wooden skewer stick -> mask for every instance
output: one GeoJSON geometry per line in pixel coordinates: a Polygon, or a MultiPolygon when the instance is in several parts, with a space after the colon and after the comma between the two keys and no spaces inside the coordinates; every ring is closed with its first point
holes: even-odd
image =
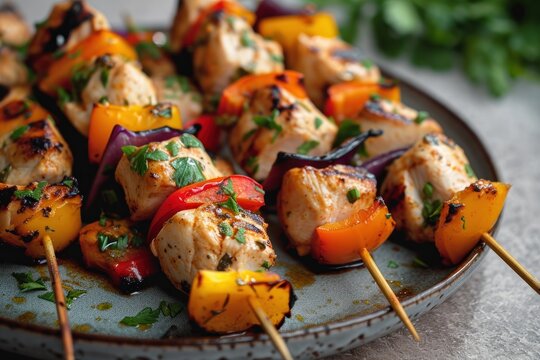
{"type": "Polygon", "coordinates": [[[253,296],[248,298],[248,301],[250,306],[256,315],[261,325],[284,360],[293,360],[293,358],[289,351],[285,342],[266,314],[260,302],[253,296]]]}
{"type": "Polygon", "coordinates": [[[538,280],[530,273],[511,255],[488,233],[483,233],[482,236],[483,241],[500,257],[530,286],[540,295],[540,281],[538,280]]]}
{"type": "Polygon", "coordinates": [[[420,338],[415,328],[401,304],[391,288],[377,266],[368,250],[364,248],[361,252],[360,255],[365,265],[390,304],[401,320],[410,332],[416,341],[420,341],[420,338]]]}
{"type": "Polygon", "coordinates": [[[49,235],[45,235],[43,240],[48,267],[54,293],[58,319],[61,332],[64,351],[64,359],[69,360],[75,360],[72,335],[67,312],[66,303],[55,253],[52,241],[49,235]]]}

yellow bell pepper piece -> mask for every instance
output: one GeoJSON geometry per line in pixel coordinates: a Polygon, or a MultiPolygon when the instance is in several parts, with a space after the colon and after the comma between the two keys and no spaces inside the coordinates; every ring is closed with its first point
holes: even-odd
{"type": "Polygon", "coordinates": [[[182,122],[180,112],[176,106],[168,104],[162,104],[142,106],[138,105],[131,105],[127,106],[96,104],[92,112],[89,129],[89,160],[94,163],[99,163],[102,157],[111,133],[115,125],[120,125],[125,128],[132,131],[141,131],[154,129],[166,126],[177,129],[182,129],[182,122]]]}
{"type": "Polygon", "coordinates": [[[460,262],[474,247],[479,241],[482,234],[493,228],[503,208],[510,185],[503,183],[478,180],[463,190],[458,192],[449,200],[444,203],[435,233],[435,244],[443,259],[453,264],[460,262]]]}
{"type": "Polygon", "coordinates": [[[279,326],[283,323],[285,316],[290,316],[290,310],[295,297],[289,282],[280,278],[277,274],[265,272],[243,271],[230,271],[226,272],[212,271],[200,271],[195,278],[191,290],[188,306],[188,312],[191,320],[206,331],[214,333],[229,333],[243,331],[260,324],[257,318],[248,303],[248,297],[255,297],[261,304],[268,317],[275,326],[279,326]]]}
{"type": "Polygon", "coordinates": [[[43,236],[47,234],[51,237],[55,251],[61,251],[77,238],[81,225],[81,210],[82,198],[74,186],[73,179],[66,179],[63,184],[48,185],[44,182],[31,184],[27,186],[12,186],[4,184],[0,184],[0,235],[1,240],[11,245],[25,249],[25,255],[34,258],[44,258],[43,236]]]}
{"type": "Polygon", "coordinates": [[[328,13],[321,12],[311,15],[292,15],[272,17],[261,20],[259,27],[259,33],[263,36],[274,40],[281,44],[287,54],[288,54],[295,44],[299,35],[302,34],[332,38],[339,36],[339,30],[333,16],[328,13]]]}

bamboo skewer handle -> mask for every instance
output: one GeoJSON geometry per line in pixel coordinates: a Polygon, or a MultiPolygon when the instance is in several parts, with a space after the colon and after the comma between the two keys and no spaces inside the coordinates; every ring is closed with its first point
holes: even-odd
{"type": "Polygon", "coordinates": [[[416,341],[420,341],[420,338],[415,328],[401,304],[391,288],[377,266],[370,254],[368,250],[364,248],[361,252],[360,255],[365,265],[394,310],[411,334],[416,341]]]}
{"type": "Polygon", "coordinates": [[[266,314],[259,301],[254,297],[249,297],[248,301],[251,308],[254,312],[263,328],[284,360],[292,360],[293,358],[289,351],[285,342],[266,314]]]}
{"type": "Polygon", "coordinates": [[[482,240],[500,257],[531,287],[540,295],[540,281],[538,280],[530,273],[511,255],[490,235],[487,233],[482,233],[482,240]]]}
{"type": "Polygon", "coordinates": [[[61,332],[64,351],[64,359],[69,360],[75,360],[72,334],[67,313],[66,302],[62,285],[59,271],[54,249],[51,238],[47,235],[45,235],[43,240],[48,267],[49,272],[55,297],[55,301],[59,324],[61,332]]]}

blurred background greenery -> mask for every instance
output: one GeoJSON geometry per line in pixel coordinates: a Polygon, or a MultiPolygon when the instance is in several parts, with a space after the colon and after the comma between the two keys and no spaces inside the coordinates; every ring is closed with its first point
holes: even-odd
{"type": "Polygon", "coordinates": [[[456,66],[461,67],[469,79],[486,87],[495,96],[502,96],[510,89],[513,79],[524,77],[540,81],[540,0],[306,0],[322,9],[329,7],[338,10],[343,17],[341,32],[343,38],[353,44],[357,39],[360,24],[369,22],[377,48],[388,57],[408,57],[414,65],[440,71],[448,70],[456,66]]]}

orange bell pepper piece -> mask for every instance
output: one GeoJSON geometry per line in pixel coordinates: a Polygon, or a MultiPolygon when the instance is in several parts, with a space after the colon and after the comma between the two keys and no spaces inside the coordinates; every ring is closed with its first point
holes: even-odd
{"type": "Polygon", "coordinates": [[[303,74],[295,71],[288,70],[283,72],[279,72],[257,75],[244,76],[226,88],[221,97],[218,109],[218,115],[224,115],[239,116],[242,112],[244,104],[255,91],[268,86],[275,85],[290,92],[296,97],[304,100],[307,96],[303,83],[303,74]]]}
{"type": "Polygon", "coordinates": [[[366,83],[359,81],[352,81],[338,84],[331,86],[327,91],[328,97],[326,102],[324,111],[327,116],[331,116],[338,122],[346,118],[351,118],[357,116],[360,111],[369,99],[371,95],[376,94],[393,101],[400,102],[401,98],[399,87],[394,83],[366,83]]]}
{"type": "Polygon", "coordinates": [[[61,184],[49,185],[45,182],[33,183],[26,186],[12,186],[0,183],[0,191],[3,195],[4,202],[0,211],[0,217],[7,220],[0,225],[0,239],[8,244],[25,249],[25,255],[36,259],[45,257],[45,252],[43,244],[43,236],[47,234],[52,238],[54,251],[61,251],[78,238],[78,234],[81,227],[81,212],[82,198],[76,187],[76,180],[67,177],[61,184]]]}
{"type": "Polygon", "coordinates": [[[138,105],[131,105],[127,106],[96,104],[93,109],[90,121],[88,138],[89,160],[93,163],[99,163],[101,160],[111,133],[115,125],[120,125],[128,130],[137,131],[141,131],[154,129],[166,126],[177,129],[182,129],[182,123],[180,113],[176,106],[163,104],[142,106],[138,105]]]}
{"type": "Polygon", "coordinates": [[[188,313],[191,320],[206,331],[214,333],[230,333],[243,331],[260,324],[257,317],[250,307],[248,301],[249,297],[255,297],[262,306],[266,314],[273,324],[278,327],[282,324],[286,316],[290,316],[290,311],[295,299],[291,284],[276,274],[267,272],[241,271],[230,271],[226,272],[212,271],[199,271],[192,284],[188,305],[188,313]]]}
{"type": "Polygon", "coordinates": [[[63,87],[68,85],[74,68],[90,61],[95,57],[106,54],[119,55],[131,60],[137,60],[137,55],[135,51],[123,37],[111,31],[105,30],[101,30],[94,33],[75,46],[68,52],[54,62],[50,67],[46,76],[40,81],[39,86],[42,91],[50,95],[54,95],[59,87],[63,87]]]}
{"type": "Polygon", "coordinates": [[[318,263],[336,265],[349,263],[360,259],[360,253],[362,249],[366,249],[371,252],[381,245],[390,235],[395,227],[395,223],[382,199],[378,197],[370,208],[359,211],[348,218],[342,221],[327,224],[320,226],[316,229],[315,237],[312,243],[312,256],[318,263]]]}
{"type": "Polygon", "coordinates": [[[510,188],[509,184],[479,180],[462,190],[454,194],[452,198],[444,203],[434,235],[435,239],[435,244],[443,260],[455,264],[459,263],[474,247],[479,241],[482,234],[492,229],[502,211],[507,194],[510,188]]]}
{"type": "Polygon", "coordinates": [[[311,15],[291,15],[271,17],[261,20],[259,24],[259,33],[263,36],[274,40],[281,44],[286,53],[290,51],[296,43],[298,36],[302,34],[332,38],[339,36],[339,30],[334,18],[331,14],[322,12],[311,15]]]}
{"type": "Polygon", "coordinates": [[[183,40],[183,46],[186,47],[190,46],[195,42],[200,30],[204,24],[210,17],[215,12],[221,11],[227,14],[243,18],[249,25],[253,25],[255,21],[255,14],[245,8],[235,1],[220,0],[211,4],[202,11],[201,12],[196,20],[191,26],[187,32],[183,40]]]}

